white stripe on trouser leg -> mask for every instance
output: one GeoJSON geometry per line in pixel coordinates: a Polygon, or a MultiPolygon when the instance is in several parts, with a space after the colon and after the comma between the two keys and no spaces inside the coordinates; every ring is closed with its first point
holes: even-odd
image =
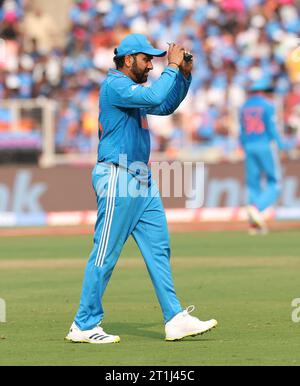
{"type": "Polygon", "coordinates": [[[107,199],[106,203],[105,216],[104,223],[102,231],[101,239],[99,243],[95,264],[97,266],[99,266],[101,252],[102,252],[105,241],[106,236],[108,227],[110,211],[111,210],[112,200],[113,182],[115,177],[116,171],[116,167],[113,165],[111,165],[111,173],[109,178],[107,194],[107,199]]]}
{"type": "Polygon", "coordinates": [[[118,173],[118,169],[112,164],[112,170],[109,182],[107,200],[106,208],[105,213],[105,219],[101,239],[98,249],[95,265],[98,266],[103,266],[103,259],[105,255],[107,247],[109,236],[110,229],[112,220],[115,203],[115,196],[116,188],[118,173]]]}
{"type": "Polygon", "coordinates": [[[105,212],[105,216],[104,223],[102,231],[101,239],[99,243],[95,264],[97,266],[99,266],[101,252],[103,249],[107,232],[109,220],[109,216],[112,203],[112,199],[113,183],[116,173],[116,167],[113,165],[111,165],[111,173],[109,178],[107,194],[107,199],[105,212]]]}
{"type": "Polygon", "coordinates": [[[100,265],[102,268],[104,260],[108,244],[110,232],[113,216],[115,205],[116,188],[118,177],[119,171],[118,167],[117,169],[116,176],[114,181],[113,184],[112,202],[112,206],[109,223],[108,224],[108,230],[104,249],[102,253],[100,253],[100,265]]]}

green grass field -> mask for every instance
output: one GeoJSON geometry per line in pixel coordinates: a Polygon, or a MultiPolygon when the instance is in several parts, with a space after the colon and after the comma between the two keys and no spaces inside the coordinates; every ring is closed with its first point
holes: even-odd
{"type": "Polygon", "coordinates": [[[103,325],[106,331],[121,336],[121,344],[107,345],[74,344],[63,341],[77,308],[85,263],[92,244],[92,235],[73,236],[5,237],[0,238],[0,297],[6,301],[7,311],[7,323],[0,323],[0,365],[148,365],[300,365],[300,349],[299,342],[300,324],[292,321],[292,299],[300,297],[300,237],[297,231],[273,232],[265,237],[251,237],[241,232],[202,232],[172,235],[172,266],[177,294],[184,307],[194,303],[196,307],[194,314],[202,319],[215,318],[219,321],[218,327],[205,335],[176,342],[165,342],[161,312],[145,266],[138,250],[131,240],[126,245],[114,272],[104,297],[104,304],[106,313],[103,325]]]}

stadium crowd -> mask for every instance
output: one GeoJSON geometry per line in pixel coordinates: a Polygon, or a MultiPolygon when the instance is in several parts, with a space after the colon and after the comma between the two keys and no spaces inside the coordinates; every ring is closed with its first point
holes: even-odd
{"type": "MultiPolygon", "coordinates": [[[[79,0],[71,2],[67,32],[59,31],[54,19],[27,0],[0,0],[0,51],[5,45],[5,55],[0,55],[0,99],[16,98],[25,99],[46,97],[57,101],[56,147],[58,152],[90,152],[97,131],[98,97],[99,86],[109,68],[113,66],[113,51],[123,37],[130,32],[146,33],[157,47],[167,49],[167,42],[179,42],[194,55],[193,81],[187,98],[173,116],[156,119],[149,117],[153,150],[167,152],[171,157],[179,154],[206,154],[224,159],[238,157],[241,152],[238,140],[238,108],[245,99],[248,82],[265,73],[272,76],[274,88],[279,105],[279,116],[283,131],[296,146],[300,146],[300,47],[300,11],[299,2],[292,0],[129,0],[79,0]]],[[[10,117],[6,109],[0,107],[0,134],[8,130],[10,117]]],[[[156,58],[150,81],[158,77],[165,65],[165,59],[156,58]]]]}

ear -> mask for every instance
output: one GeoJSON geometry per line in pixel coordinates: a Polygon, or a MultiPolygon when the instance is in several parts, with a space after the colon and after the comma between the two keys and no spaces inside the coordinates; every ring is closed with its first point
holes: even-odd
{"type": "Polygon", "coordinates": [[[126,55],[125,57],[125,61],[124,63],[127,68],[130,68],[132,66],[133,62],[133,57],[130,55],[126,55]]]}

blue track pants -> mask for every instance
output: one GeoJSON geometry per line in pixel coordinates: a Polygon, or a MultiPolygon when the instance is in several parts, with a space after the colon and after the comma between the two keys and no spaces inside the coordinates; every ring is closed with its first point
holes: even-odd
{"type": "Polygon", "coordinates": [[[103,295],[123,246],[130,235],[134,238],[143,256],[161,307],[165,322],[183,310],[175,293],[170,266],[170,254],[169,237],[165,213],[158,189],[153,181],[150,187],[143,181],[141,182],[130,174],[125,169],[112,164],[98,163],[95,167],[92,174],[93,186],[96,193],[98,210],[94,236],[94,245],[86,267],[79,308],[75,318],[75,323],[82,330],[92,329],[100,323],[104,315],[102,300],[103,295]]]}
{"type": "Polygon", "coordinates": [[[248,198],[248,204],[256,206],[259,211],[262,211],[275,203],[280,193],[280,183],[281,175],[277,155],[270,145],[256,144],[252,146],[248,146],[245,150],[245,169],[248,198]]]}

